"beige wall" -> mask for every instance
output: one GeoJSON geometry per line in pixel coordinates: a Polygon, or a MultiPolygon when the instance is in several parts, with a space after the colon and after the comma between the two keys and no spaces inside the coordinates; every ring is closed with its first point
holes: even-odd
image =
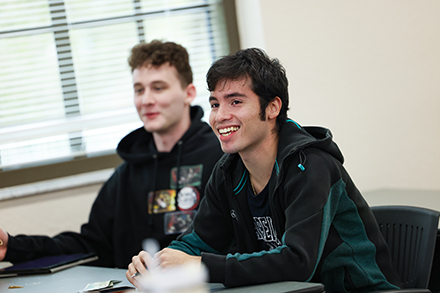
{"type": "Polygon", "coordinates": [[[21,234],[28,234],[32,235],[39,234],[52,236],[64,231],[72,231],[79,232],[81,225],[87,222],[92,205],[102,184],[94,184],[85,186],[78,187],[29,196],[0,201],[0,227],[12,235],[21,234]]]}
{"type": "Polygon", "coordinates": [[[279,58],[286,68],[290,84],[290,117],[304,125],[320,125],[330,128],[346,159],[345,165],[360,189],[366,191],[386,188],[405,189],[440,190],[440,80],[440,0],[378,0],[362,1],[340,0],[327,1],[309,0],[261,0],[257,1],[237,0],[238,17],[252,10],[255,15],[251,20],[239,19],[240,33],[249,37],[242,38],[242,47],[259,46],[265,49],[271,56],[279,58]],[[262,36],[252,39],[246,31],[252,31],[258,22],[262,23],[262,36]],[[260,9],[245,9],[251,6],[260,5],[260,9]]]}

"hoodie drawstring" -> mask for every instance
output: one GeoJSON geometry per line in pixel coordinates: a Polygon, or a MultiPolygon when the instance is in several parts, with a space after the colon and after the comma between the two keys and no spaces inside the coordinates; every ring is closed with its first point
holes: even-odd
{"type": "Polygon", "coordinates": [[[304,154],[303,150],[299,150],[299,164],[297,165],[300,170],[303,171],[305,170],[304,164],[305,164],[307,159],[305,154],[304,154]]]}
{"type": "MultiPolygon", "coordinates": [[[[154,165],[154,169],[152,181],[153,185],[152,186],[152,192],[155,192],[156,188],[156,178],[158,171],[158,157],[157,153],[155,154],[153,154],[154,165]]],[[[149,222],[148,222],[150,230],[151,231],[153,224],[153,218],[151,213],[149,217],[149,222]]],[[[153,206],[150,207],[151,204],[149,199],[148,202],[147,206],[148,210],[147,212],[151,210],[151,211],[153,210],[153,206]]],[[[153,196],[154,198],[154,195],[153,196]]]]}
{"type": "Polygon", "coordinates": [[[180,182],[179,184],[180,176],[181,164],[182,146],[183,143],[180,139],[177,144],[178,148],[177,162],[176,183],[176,196],[177,196],[180,190],[180,182]]]}

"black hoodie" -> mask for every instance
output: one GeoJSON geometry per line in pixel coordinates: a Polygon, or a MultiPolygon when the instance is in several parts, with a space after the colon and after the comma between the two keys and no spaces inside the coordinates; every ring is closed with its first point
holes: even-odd
{"type": "Polygon", "coordinates": [[[399,284],[398,278],[392,268],[389,251],[370,209],[343,166],[343,157],[329,130],[317,127],[302,127],[290,119],[281,127],[277,155],[268,185],[269,203],[273,225],[265,225],[266,229],[274,229],[276,237],[281,240],[281,245],[269,251],[261,250],[257,241],[256,230],[247,201],[247,191],[249,183],[249,174],[238,154],[229,154],[222,157],[214,169],[198,214],[190,228],[169,246],[195,256],[200,254],[209,271],[211,282],[221,282],[228,286],[239,286],[282,281],[308,281],[324,283],[327,292],[370,291],[396,289],[399,284]]]}
{"type": "Polygon", "coordinates": [[[142,240],[151,237],[156,238],[162,247],[166,246],[188,226],[198,208],[207,181],[216,162],[223,154],[218,141],[208,124],[202,121],[203,111],[199,106],[192,106],[191,111],[191,126],[169,153],[157,152],[152,135],[142,127],[132,132],[122,139],[117,148],[118,154],[126,161],[119,166],[111,177],[102,187],[93,205],[88,222],[81,227],[81,233],[65,232],[53,237],[20,235],[9,238],[8,249],[5,260],[15,262],[28,260],[48,255],[96,252],[99,258],[95,265],[126,268],[134,255],[138,254],[142,247],[142,240]],[[179,177],[179,185],[175,183],[179,177]]]}

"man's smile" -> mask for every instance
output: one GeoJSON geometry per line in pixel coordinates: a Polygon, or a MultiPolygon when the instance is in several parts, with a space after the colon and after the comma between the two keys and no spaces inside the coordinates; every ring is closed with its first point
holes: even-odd
{"type": "Polygon", "coordinates": [[[149,113],[146,113],[143,115],[149,119],[153,119],[156,118],[159,114],[159,112],[147,112],[149,113]]]}
{"type": "Polygon", "coordinates": [[[238,130],[241,127],[234,126],[230,126],[232,127],[222,128],[218,130],[220,134],[221,135],[225,137],[230,135],[234,132],[238,130]]]}

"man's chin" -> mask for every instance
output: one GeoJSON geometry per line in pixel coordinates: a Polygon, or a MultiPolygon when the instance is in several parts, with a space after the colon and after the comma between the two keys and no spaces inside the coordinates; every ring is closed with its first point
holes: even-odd
{"type": "Polygon", "coordinates": [[[144,128],[147,132],[152,133],[159,132],[161,129],[157,127],[155,127],[151,125],[145,125],[144,123],[144,128]]]}
{"type": "Polygon", "coordinates": [[[144,129],[148,132],[152,133],[156,132],[160,132],[164,130],[163,129],[164,125],[162,123],[158,123],[161,121],[154,120],[154,121],[149,120],[147,121],[143,121],[144,123],[144,129]]]}
{"type": "Polygon", "coordinates": [[[235,150],[228,149],[223,147],[224,146],[221,146],[222,150],[225,154],[234,154],[238,152],[235,150]]]}

